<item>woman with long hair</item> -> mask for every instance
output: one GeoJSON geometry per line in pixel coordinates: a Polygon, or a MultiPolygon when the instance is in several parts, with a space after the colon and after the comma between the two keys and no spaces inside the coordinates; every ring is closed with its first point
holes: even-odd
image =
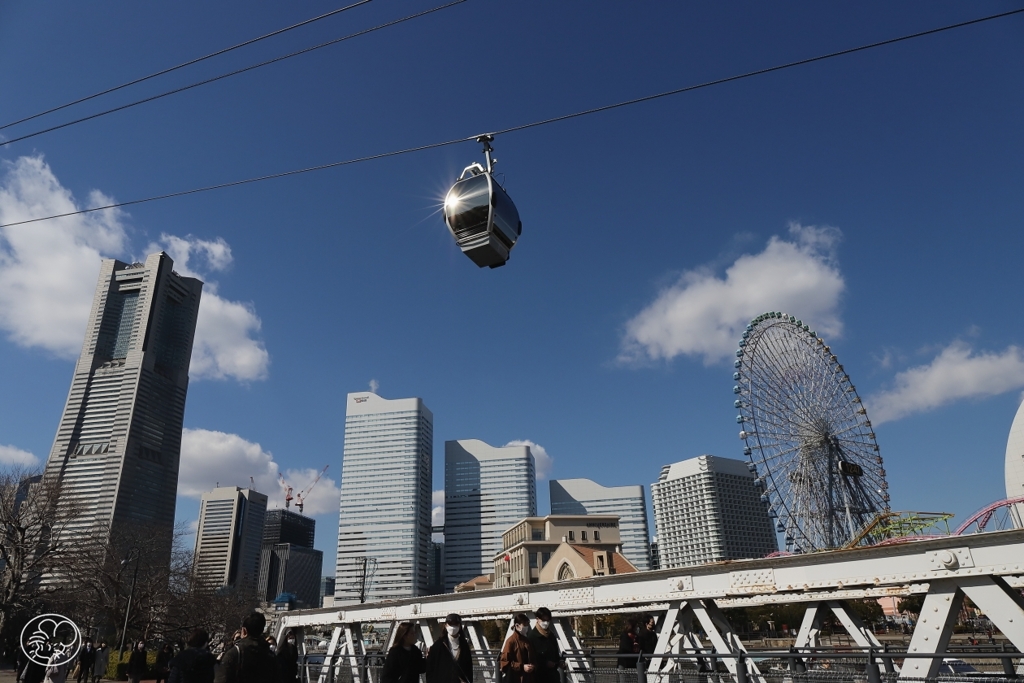
{"type": "Polygon", "coordinates": [[[523,613],[515,613],[513,617],[513,633],[505,642],[500,659],[500,668],[508,683],[534,683],[536,663],[539,661],[533,645],[527,637],[531,625],[528,617],[523,613]]]}
{"type": "Polygon", "coordinates": [[[397,628],[394,643],[387,655],[381,677],[381,683],[419,683],[419,676],[426,671],[426,663],[422,653],[416,645],[418,637],[416,625],[411,622],[402,622],[397,628]]]}

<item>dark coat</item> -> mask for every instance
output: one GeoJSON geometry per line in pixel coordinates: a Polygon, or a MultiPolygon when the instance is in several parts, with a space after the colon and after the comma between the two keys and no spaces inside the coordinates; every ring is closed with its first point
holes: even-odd
{"type": "Polygon", "coordinates": [[[78,656],[78,662],[82,669],[91,675],[91,670],[95,664],[96,658],[96,648],[88,649],[83,647],[78,656]]]}
{"type": "Polygon", "coordinates": [[[446,633],[432,645],[428,653],[426,668],[426,683],[473,683],[473,665],[471,647],[462,630],[459,635],[460,643],[459,657],[458,662],[454,659],[449,643],[449,639],[446,633]]]}
{"type": "MultiPolygon", "coordinates": [[[[641,644],[639,640],[632,631],[627,630],[621,635],[619,647],[617,651],[618,654],[639,654],[641,651],[641,644]]],[[[618,667],[636,669],[638,664],[638,657],[620,657],[617,661],[618,667]]]]}
{"type": "Polygon", "coordinates": [[[561,663],[560,652],[557,637],[552,629],[545,636],[535,627],[529,631],[527,637],[535,650],[537,658],[536,663],[538,667],[535,671],[535,679],[537,683],[559,683],[560,679],[559,667],[561,663]]]}
{"type": "Polygon", "coordinates": [[[145,650],[139,650],[133,647],[127,667],[127,673],[129,677],[142,679],[148,673],[148,667],[145,650]]]}
{"type": "Polygon", "coordinates": [[[226,650],[217,669],[215,679],[216,683],[277,683],[278,675],[275,657],[265,640],[246,637],[238,641],[231,647],[226,650]]]}
{"type": "Polygon", "coordinates": [[[23,675],[24,683],[42,683],[45,677],[46,667],[30,660],[26,663],[26,667],[23,671],[23,675]]]}
{"type": "Polygon", "coordinates": [[[214,655],[204,648],[189,647],[173,658],[169,663],[168,683],[213,683],[215,677],[216,659],[214,655]]]}
{"type": "Polygon", "coordinates": [[[645,625],[639,627],[639,633],[638,637],[641,647],[641,651],[645,654],[653,654],[656,648],[658,639],[658,635],[656,631],[648,630],[645,625]]]}
{"type": "Polygon", "coordinates": [[[535,670],[527,673],[524,669],[525,664],[533,664],[536,668],[539,658],[529,639],[518,632],[514,631],[510,637],[505,641],[500,658],[500,668],[506,679],[507,683],[535,683],[535,670]]]}
{"type": "Polygon", "coordinates": [[[418,647],[412,647],[407,649],[401,645],[395,645],[389,651],[385,661],[381,676],[381,683],[419,683],[419,675],[426,671],[426,661],[418,647]]]}
{"type": "Polygon", "coordinates": [[[294,683],[298,675],[298,649],[296,644],[289,644],[286,640],[277,647],[276,656],[280,683],[294,683]]]}

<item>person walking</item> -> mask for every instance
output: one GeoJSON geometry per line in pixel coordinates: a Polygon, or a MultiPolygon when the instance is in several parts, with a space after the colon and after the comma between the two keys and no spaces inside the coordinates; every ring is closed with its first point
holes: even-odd
{"type": "Polygon", "coordinates": [[[43,683],[66,683],[66,679],[68,671],[68,663],[57,664],[53,663],[62,655],[55,653],[48,659],[48,664],[45,670],[45,675],[43,679],[43,683]]]}
{"type": "Polygon", "coordinates": [[[284,641],[278,648],[276,655],[278,667],[280,683],[296,683],[298,672],[298,652],[296,632],[291,630],[286,633],[284,641]]]}
{"type": "Polygon", "coordinates": [[[416,647],[418,637],[416,624],[410,622],[402,622],[397,629],[394,644],[387,653],[381,676],[381,683],[419,683],[419,676],[426,671],[426,662],[420,649],[416,647]]]}
{"type": "Polygon", "coordinates": [[[244,618],[240,634],[241,638],[225,651],[215,675],[215,683],[277,683],[278,675],[275,657],[263,636],[266,620],[262,614],[254,612],[244,618]]]}
{"type": "Polygon", "coordinates": [[[82,683],[83,679],[86,683],[90,682],[96,658],[96,651],[93,645],[91,638],[86,638],[83,646],[78,655],[77,668],[78,672],[76,678],[77,683],[82,683]]]}
{"type": "Polygon", "coordinates": [[[536,680],[535,673],[538,656],[527,635],[530,629],[530,619],[523,613],[515,613],[513,617],[513,632],[505,642],[500,657],[500,669],[507,683],[532,683],[536,680]]]}
{"type": "Polygon", "coordinates": [[[618,679],[619,683],[635,680],[638,658],[641,651],[641,644],[638,638],[638,624],[635,618],[631,617],[626,620],[626,627],[621,635],[617,654],[624,655],[617,658],[618,679]],[[627,676],[626,671],[631,671],[633,676],[627,676]]]}
{"type": "Polygon", "coordinates": [[[158,651],[155,664],[156,675],[155,683],[162,683],[167,680],[169,673],[169,664],[174,656],[173,646],[169,643],[165,643],[162,648],[158,651]]]}
{"type": "Polygon", "coordinates": [[[168,683],[214,683],[215,671],[217,664],[216,657],[206,648],[210,637],[204,629],[198,628],[193,630],[187,642],[187,648],[170,660],[169,665],[168,683]]]}
{"type": "Polygon", "coordinates": [[[46,675],[46,671],[47,667],[38,663],[34,659],[29,659],[22,671],[19,679],[20,683],[42,683],[46,675]]]}
{"type": "Polygon", "coordinates": [[[653,655],[657,647],[658,637],[656,629],[656,618],[652,615],[648,614],[644,614],[641,618],[638,637],[640,644],[640,652],[648,657],[643,660],[643,667],[645,671],[651,660],[650,656],[653,655]]]}
{"type": "Polygon", "coordinates": [[[106,676],[109,660],[110,649],[105,641],[101,641],[99,646],[96,651],[94,663],[91,674],[91,683],[98,683],[100,679],[106,676]]]}
{"type": "Polygon", "coordinates": [[[560,674],[561,658],[557,638],[552,625],[552,613],[547,607],[540,607],[535,612],[536,620],[533,628],[529,630],[527,636],[536,654],[534,677],[536,683],[560,683],[560,674]]]}
{"type": "Polygon", "coordinates": [[[446,617],[445,634],[432,645],[428,653],[426,667],[426,683],[473,683],[473,664],[470,644],[465,636],[460,615],[453,613],[446,617]]]}
{"type": "Polygon", "coordinates": [[[130,656],[127,668],[128,679],[130,683],[140,683],[143,677],[145,677],[148,671],[147,656],[145,648],[145,642],[140,639],[137,643],[130,656]]]}

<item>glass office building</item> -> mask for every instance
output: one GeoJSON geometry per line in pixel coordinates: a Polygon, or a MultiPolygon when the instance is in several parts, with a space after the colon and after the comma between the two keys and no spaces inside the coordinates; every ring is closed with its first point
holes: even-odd
{"type": "Polygon", "coordinates": [[[615,515],[619,517],[619,531],[623,555],[641,572],[652,569],[649,542],[649,528],[646,499],[643,485],[605,487],[585,478],[551,480],[549,484],[551,515],[615,515]]]}
{"type": "Polygon", "coordinates": [[[493,558],[502,548],[502,534],[524,518],[536,516],[536,479],[534,458],[528,446],[493,447],[480,440],[471,439],[445,442],[445,547],[444,568],[446,592],[452,592],[455,586],[493,571],[493,558]]]}
{"type": "Polygon", "coordinates": [[[335,596],[337,605],[405,598],[426,594],[428,583],[428,555],[431,539],[432,414],[420,398],[387,400],[370,391],[347,395],[344,449],[342,468],[335,596]]]}

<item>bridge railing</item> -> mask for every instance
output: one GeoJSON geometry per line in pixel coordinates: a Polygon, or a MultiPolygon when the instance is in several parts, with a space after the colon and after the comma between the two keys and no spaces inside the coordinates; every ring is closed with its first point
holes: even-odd
{"type": "MultiPolygon", "coordinates": [[[[758,650],[736,653],[717,652],[712,649],[694,649],[681,654],[645,655],[592,651],[563,658],[560,673],[561,683],[577,680],[587,683],[891,683],[897,681],[988,683],[1024,683],[1024,675],[1018,675],[1017,668],[1024,655],[1005,647],[1001,649],[974,648],[934,653],[912,653],[881,648],[758,650]],[[940,660],[938,675],[933,677],[899,677],[899,669],[910,659],[940,660]],[[651,668],[653,659],[659,660],[659,671],[651,668]],[[729,660],[735,665],[726,667],[729,660]]],[[[322,654],[307,654],[300,659],[300,683],[391,683],[381,680],[385,655],[373,652],[356,658],[341,656],[332,658],[322,654]]],[[[499,669],[476,666],[473,683],[485,683],[504,680],[499,669]]],[[[493,661],[498,661],[500,651],[493,650],[473,656],[486,655],[493,661]]]]}

